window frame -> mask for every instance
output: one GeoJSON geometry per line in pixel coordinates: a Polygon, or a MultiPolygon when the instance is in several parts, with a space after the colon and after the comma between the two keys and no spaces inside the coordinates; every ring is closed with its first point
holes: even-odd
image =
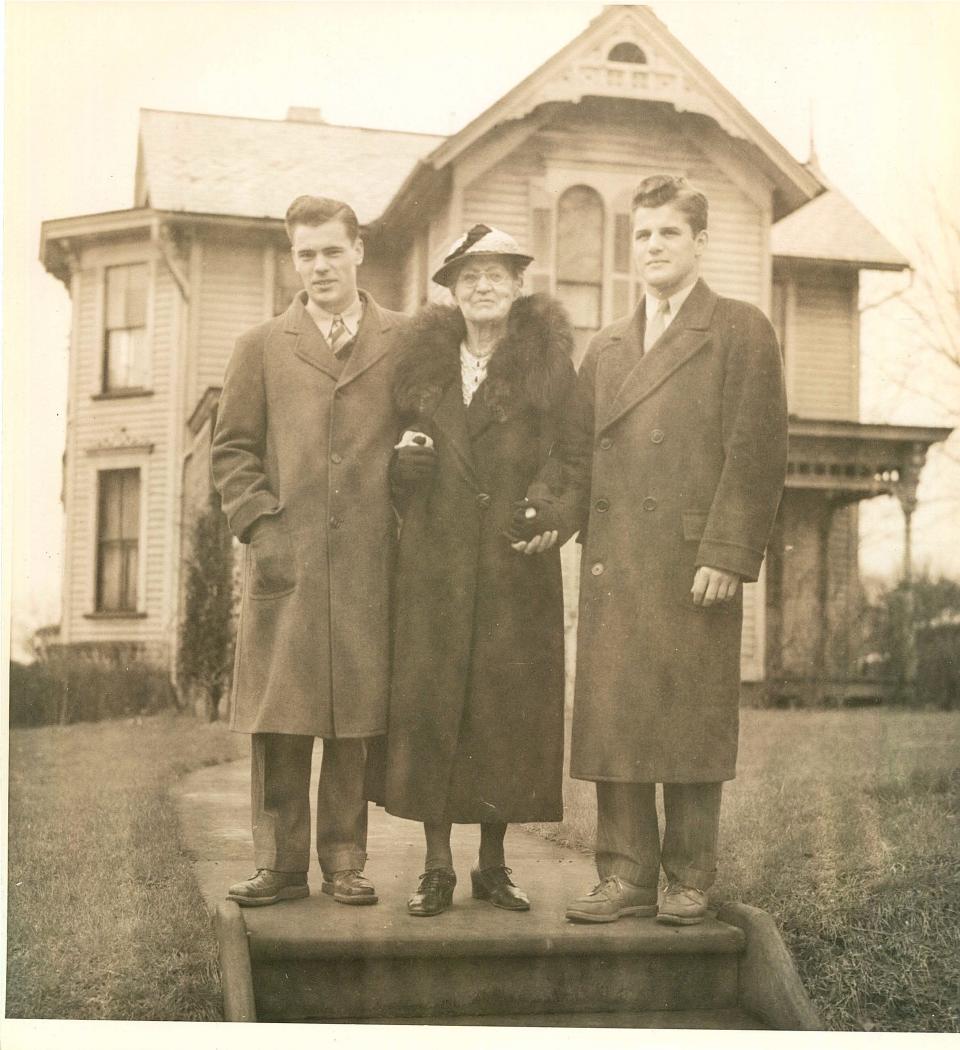
{"type": "Polygon", "coordinates": [[[87,577],[88,596],[84,618],[90,620],[125,620],[146,618],[147,545],[148,527],[147,517],[150,480],[149,457],[143,449],[135,451],[127,449],[91,451],[87,485],[91,495],[88,520],[90,561],[87,577]],[[99,609],[101,475],[108,471],[138,470],[139,474],[139,500],[138,504],[139,526],[137,532],[137,567],[135,585],[136,608],[117,610],[99,609]]]}
{"type": "Polygon", "coordinates": [[[131,397],[152,393],[153,335],[154,294],[156,269],[154,260],[144,256],[141,252],[128,258],[120,257],[106,261],[99,267],[99,314],[97,327],[99,334],[99,378],[98,389],[93,396],[96,400],[131,397]],[[112,329],[108,327],[109,272],[137,266],[145,266],[146,276],[143,334],[143,383],[110,387],[109,382],[109,332],[133,329],[112,329]]]}

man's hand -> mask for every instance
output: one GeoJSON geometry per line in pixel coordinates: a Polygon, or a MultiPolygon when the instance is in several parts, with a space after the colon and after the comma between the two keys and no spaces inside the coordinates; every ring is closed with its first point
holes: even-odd
{"type": "Polygon", "coordinates": [[[558,533],[555,529],[540,534],[527,542],[521,541],[515,542],[511,544],[512,549],[527,555],[543,553],[549,550],[556,544],[558,537],[558,533]]]}
{"type": "Polygon", "coordinates": [[[697,569],[691,590],[694,604],[698,606],[708,607],[714,604],[729,601],[736,595],[740,584],[740,578],[738,574],[706,566],[702,566],[697,569]]]}

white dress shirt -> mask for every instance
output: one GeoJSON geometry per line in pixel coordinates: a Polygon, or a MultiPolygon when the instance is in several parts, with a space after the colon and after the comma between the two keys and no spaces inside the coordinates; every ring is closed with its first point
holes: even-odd
{"type": "MultiPolygon", "coordinates": [[[[355,337],[361,323],[363,312],[363,304],[359,295],[348,308],[338,315],[332,314],[314,304],[309,312],[326,340],[330,341],[332,325],[336,316],[340,317],[351,338],[355,337]]],[[[302,293],[306,298],[306,293],[302,293]]]]}
{"type": "MultiPolygon", "coordinates": [[[[648,292],[645,295],[645,312],[646,324],[644,340],[644,352],[649,351],[655,343],[650,337],[650,322],[660,307],[663,300],[656,298],[648,292]]],[[[690,284],[668,297],[669,307],[669,312],[666,317],[664,332],[670,325],[686,299],[692,291],[696,283],[696,278],[690,284]]]]}

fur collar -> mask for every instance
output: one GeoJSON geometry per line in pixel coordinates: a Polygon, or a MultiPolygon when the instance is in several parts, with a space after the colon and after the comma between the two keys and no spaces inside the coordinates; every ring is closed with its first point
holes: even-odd
{"type": "MultiPolygon", "coordinates": [[[[559,302],[540,293],[516,299],[508,315],[507,330],[490,359],[486,380],[478,391],[494,418],[502,423],[527,404],[545,415],[557,415],[569,390],[573,374],[571,362],[573,335],[565,310],[559,302]]],[[[432,416],[447,386],[460,382],[460,345],[467,331],[460,310],[454,306],[429,305],[419,312],[403,333],[395,366],[393,391],[395,403],[404,421],[432,416]]]]}

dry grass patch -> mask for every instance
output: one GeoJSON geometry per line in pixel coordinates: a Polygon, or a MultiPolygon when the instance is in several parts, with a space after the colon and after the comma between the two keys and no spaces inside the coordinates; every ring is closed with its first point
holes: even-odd
{"type": "MultiPolygon", "coordinates": [[[[741,754],[738,778],[725,787],[719,877],[713,893],[714,901],[737,900],[764,908],[778,921],[808,989],[828,1029],[906,1031],[959,1031],[960,1017],[960,714],[879,710],[798,712],[742,711],[741,754]]],[[[552,834],[571,845],[591,847],[595,829],[595,796],[593,784],[567,780],[565,790],[566,821],[552,834]]]]}
{"type": "Polygon", "coordinates": [[[229,733],[222,724],[207,724],[183,715],[162,715],[138,720],[14,730],[10,739],[9,868],[7,1016],[14,1017],[140,1020],[210,1020],[219,1018],[219,979],[214,938],[188,859],[181,850],[175,808],[168,791],[174,780],[187,771],[246,755],[245,738],[229,733]]]}

